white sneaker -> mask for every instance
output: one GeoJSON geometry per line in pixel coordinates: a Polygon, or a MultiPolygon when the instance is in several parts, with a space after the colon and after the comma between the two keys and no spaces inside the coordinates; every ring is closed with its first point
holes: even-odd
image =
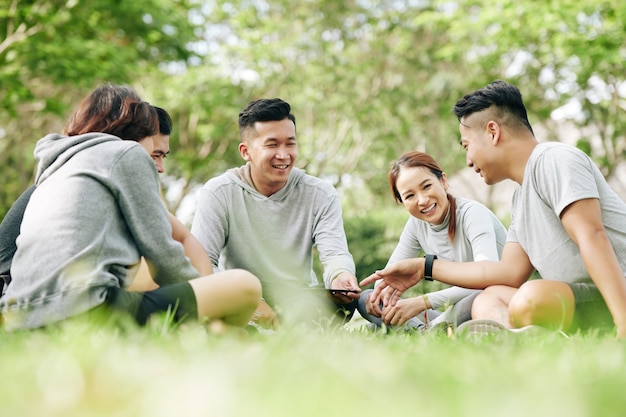
{"type": "Polygon", "coordinates": [[[469,320],[459,325],[456,333],[460,335],[469,336],[483,336],[500,333],[508,331],[506,327],[496,321],[483,319],[472,319],[474,320],[469,320]]]}
{"type": "Polygon", "coordinates": [[[543,327],[536,325],[530,325],[519,328],[510,329],[495,321],[486,319],[473,319],[465,322],[458,326],[457,334],[462,335],[479,336],[483,336],[502,333],[507,333],[528,334],[549,332],[549,330],[543,327]]]}

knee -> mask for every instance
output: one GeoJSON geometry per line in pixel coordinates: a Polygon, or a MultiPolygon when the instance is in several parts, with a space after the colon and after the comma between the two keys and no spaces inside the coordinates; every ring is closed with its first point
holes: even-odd
{"type": "Polygon", "coordinates": [[[557,288],[552,288],[553,283],[549,281],[540,279],[525,282],[514,295],[509,304],[509,316],[512,324],[516,327],[521,327],[535,324],[546,325],[546,316],[550,316],[552,298],[556,298],[558,294],[557,288]]]}
{"type": "Polygon", "coordinates": [[[258,304],[262,296],[262,287],[259,279],[253,274],[248,271],[241,269],[235,270],[237,274],[238,290],[240,291],[240,295],[246,299],[250,300],[250,302],[258,304]]]}
{"type": "Polygon", "coordinates": [[[567,328],[571,321],[573,313],[573,296],[567,285],[561,282],[538,279],[527,282],[521,286],[509,303],[509,314],[511,322],[514,326],[519,327],[536,324],[548,327],[554,327],[567,328]]]}
{"type": "Polygon", "coordinates": [[[482,318],[488,316],[492,309],[494,304],[498,303],[500,296],[497,287],[487,287],[475,296],[474,300],[471,307],[471,318],[482,318]]]}
{"type": "Polygon", "coordinates": [[[508,308],[509,318],[513,326],[518,328],[533,324],[533,318],[537,309],[537,297],[540,289],[531,280],[521,286],[519,289],[511,299],[508,308]]]}

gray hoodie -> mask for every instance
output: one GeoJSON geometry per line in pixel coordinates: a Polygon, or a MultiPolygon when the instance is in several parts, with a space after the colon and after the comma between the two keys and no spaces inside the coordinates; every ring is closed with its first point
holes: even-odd
{"type": "Polygon", "coordinates": [[[246,165],[232,169],[208,181],[199,192],[197,207],[191,230],[203,245],[212,261],[215,270],[242,268],[254,273],[261,280],[265,300],[273,307],[278,299],[288,300],[292,293],[302,294],[301,288],[319,286],[318,280],[313,270],[313,246],[318,253],[323,269],[323,284],[330,289],[332,280],[344,272],[355,273],[355,264],[349,251],[343,226],[342,211],[338,195],[331,185],[296,168],[292,170],[285,186],[274,194],[267,197],[257,191],[251,183],[250,166],[246,165]]]}
{"type": "Polygon", "coordinates": [[[102,133],[90,133],[69,137],[51,134],[38,141],[34,155],[39,162],[36,179],[37,186],[25,211],[12,268],[12,282],[6,294],[0,301],[0,308],[7,329],[37,327],[82,313],[103,303],[110,287],[127,287],[131,283],[142,255],[149,263],[155,282],[162,286],[198,277],[198,273],[185,256],[182,245],[172,239],[170,223],[159,195],[157,171],[150,157],[138,143],[102,133]]]}

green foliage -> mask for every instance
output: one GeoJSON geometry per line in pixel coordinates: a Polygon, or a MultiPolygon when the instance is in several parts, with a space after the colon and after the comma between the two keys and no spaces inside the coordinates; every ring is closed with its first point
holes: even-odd
{"type": "Polygon", "coordinates": [[[626,156],[623,64],[626,3],[609,0],[505,1],[495,2],[465,1],[377,2],[320,0],[300,2],[277,0],[269,3],[231,0],[187,1],[143,0],[131,2],[112,0],[76,1],[10,0],[8,7],[0,9],[0,125],[0,167],[11,184],[0,190],[0,214],[32,180],[34,163],[30,154],[35,141],[52,130],[60,130],[69,111],[88,90],[103,80],[133,84],[146,99],[168,109],[174,116],[173,153],[166,166],[171,177],[163,183],[166,189],[174,178],[183,190],[167,205],[175,212],[183,197],[215,174],[243,162],[238,153],[237,113],[249,100],[264,96],[280,96],[291,103],[298,122],[299,166],[334,183],[341,190],[355,188],[369,197],[350,199],[349,215],[358,215],[373,207],[384,207],[387,193],[386,175],[391,161],[406,151],[417,149],[432,153],[451,177],[465,162],[458,141],[458,128],[451,109],[458,97],[499,77],[521,86],[532,123],[548,133],[541,140],[588,140],[589,152],[608,178],[626,156]],[[562,125],[550,120],[553,110],[573,102],[582,111],[567,117],[581,137],[561,138],[562,125]]]}
{"type": "Polygon", "coordinates": [[[105,0],[95,0],[88,2],[74,1],[9,0],[10,4],[0,23],[0,36],[4,39],[0,48],[0,101],[2,109],[15,111],[15,107],[27,98],[32,98],[32,81],[44,78],[48,83],[90,88],[96,81],[107,80],[127,82],[134,78],[147,62],[157,63],[165,61],[186,60],[192,55],[185,44],[194,38],[193,32],[194,28],[187,16],[189,6],[184,1],[166,2],[158,0],[147,0],[128,2],[105,0]]]}
{"type": "MultiPolygon", "coordinates": [[[[591,152],[608,176],[623,157],[622,98],[614,97],[623,78],[618,67],[599,66],[581,57],[589,55],[624,56],[614,35],[623,32],[624,6],[609,2],[553,2],[545,4],[530,1],[489,4],[467,1],[451,4],[439,1],[411,3],[384,2],[374,7],[369,3],[324,1],[306,2],[275,1],[270,4],[213,0],[197,16],[205,27],[208,51],[204,65],[189,70],[180,80],[190,77],[199,81],[190,85],[203,91],[205,82],[233,92],[223,99],[225,110],[214,114],[217,108],[190,88],[182,87],[184,100],[194,106],[182,106],[192,119],[204,121],[211,128],[197,141],[180,142],[177,150],[192,157],[184,163],[202,173],[185,179],[190,188],[218,172],[221,166],[240,164],[235,129],[227,138],[214,136],[218,125],[233,126],[237,112],[248,100],[264,96],[279,96],[290,102],[297,117],[300,154],[298,165],[314,175],[326,176],[339,187],[361,184],[376,196],[387,194],[385,176],[391,161],[408,150],[419,149],[431,153],[452,176],[465,163],[458,142],[457,124],[450,110],[458,97],[497,78],[505,78],[522,86],[533,124],[545,126],[550,135],[539,139],[560,139],[558,126],[548,120],[553,110],[578,98],[585,107],[594,77],[613,80],[603,88],[614,93],[613,106],[600,115],[596,105],[581,123],[591,128],[590,134],[605,138],[591,152]],[[589,38],[606,32],[607,40],[589,47],[589,38]],[[202,156],[202,169],[192,162],[194,154],[202,156]],[[579,64],[585,62],[585,74],[579,64]]],[[[355,212],[371,207],[372,201],[351,200],[355,212]]]]}
{"type": "Polygon", "coordinates": [[[619,163],[623,162],[626,149],[626,119],[624,67],[626,56],[624,37],[626,30],[626,3],[609,0],[564,0],[547,2],[506,0],[493,3],[470,1],[459,2],[450,22],[451,41],[467,45],[465,54],[470,65],[481,68],[492,78],[505,78],[521,87],[532,124],[551,128],[550,136],[539,139],[550,140],[573,140],[559,134],[559,127],[546,122],[552,111],[567,104],[580,107],[580,111],[565,117],[578,127],[582,135],[593,135],[595,144],[588,150],[607,178],[611,176],[619,163]]]}
{"type": "MultiPolygon", "coordinates": [[[[242,86],[233,85],[231,81],[218,74],[219,70],[209,67],[191,67],[183,74],[177,75],[151,74],[144,84],[146,100],[157,103],[166,108],[173,118],[173,129],[170,141],[172,155],[167,159],[166,174],[170,177],[185,181],[182,197],[193,187],[203,183],[216,174],[244,163],[238,151],[239,137],[237,119],[241,104],[248,101],[247,90],[242,86]]],[[[175,211],[177,204],[170,208],[175,211]]]]}
{"type": "Polygon", "coordinates": [[[107,80],[122,84],[141,79],[140,75],[161,62],[186,61],[194,57],[187,44],[196,38],[194,33],[195,27],[188,19],[191,4],[186,1],[145,0],[128,2],[113,0],[74,1],[46,0],[10,0],[0,10],[0,159],[3,186],[0,190],[0,216],[3,217],[9,206],[32,181],[35,161],[32,156],[35,141],[51,131],[61,131],[68,112],[96,84],[107,80]]]}

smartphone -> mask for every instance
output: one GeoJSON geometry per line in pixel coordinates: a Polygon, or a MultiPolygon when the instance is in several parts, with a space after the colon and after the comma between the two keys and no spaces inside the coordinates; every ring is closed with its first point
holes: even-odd
{"type": "Polygon", "coordinates": [[[327,289],[328,293],[333,296],[340,295],[346,295],[350,293],[356,293],[360,292],[356,290],[342,289],[327,289]]]}

